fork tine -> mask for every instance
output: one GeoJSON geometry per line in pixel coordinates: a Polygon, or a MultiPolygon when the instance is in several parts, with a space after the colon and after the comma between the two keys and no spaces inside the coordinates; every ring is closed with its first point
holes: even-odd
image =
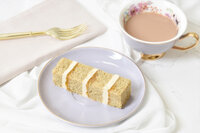
{"type": "Polygon", "coordinates": [[[79,34],[77,33],[82,32],[86,30],[87,29],[83,29],[75,31],[68,33],[62,33],[58,35],[65,37],[66,36],[70,36],[75,34],[79,34]]]}
{"type": "Polygon", "coordinates": [[[69,36],[58,37],[60,38],[58,39],[64,40],[68,40],[76,37],[80,35],[82,32],[80,33],[69,36]]]}
{"type": "Polygon", "coordinates": [[[61,36],[59,38],[62,40],[66,40],[71,39],[77,36],[78,36],[83,33],[86,29],[86,28],[83,29],[78,32],[72,33],[74,34],[61,36]]]}
{"type": "Polygon", "coordinates": [[[82,25],[79,25],[69,29],[60,29],[59,33],[60,32],[69,32],[80,29],[80,28],[85,27],[87,26],[84,24],[80,24],[82,25]]]}
{"type": "Polygon", "coordinates": [[[59,32],[59,35],[65,37],[66,36],[70,36],[78,33],[81,32],[85,31],[87,27],[85,26],[86,27],[82,27],[76,30],[69,32],[59,32]]]}
{"type": "Polygon", "coordinates": [[[68,34],[60,35],[61,38],[71,38],[71,37],[79,35],[83,33],[85,31],[83,30],[72,34],[68,34]]]}
{"type": "Polygon", "coordinates": [[[74,34],[75,34],[82,31],[82,30],[86,30],[86,27],[82,27],[80,28],[75,30],[63,32],[59,32],[57,33],[61,36],[68,36],[74,34]]]}
{"type": "Polygon", "coordinates": [[[81,33],[82,33],[86,30],[80,30],[82,31],[72,33],[70,34],[64,34],[58,35],[61,37],[66,37],[75,35],[81,33]]]}

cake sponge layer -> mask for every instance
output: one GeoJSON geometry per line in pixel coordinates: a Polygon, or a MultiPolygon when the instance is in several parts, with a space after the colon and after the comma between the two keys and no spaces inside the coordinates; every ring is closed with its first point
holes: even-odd
{"type": "MultiPolygon", "coordinates": [[[[120,108],[122,108],[130,97],[131,89],[131,81],[128,79],[121,77],[119,77],[113,85],[109,88],[108,93],[108,105],[120,108]]],[[[88,80],[86,88],[87,88],[87,97],[96,101],[102,102],[104,97],[103,94],[103,89],[106,84],[110,81],[113,76],[113,74],[108,73],[101,70],[97,70],[92,77],[88,80]]],[[[66,78],[66,85],[69,91],[76,93],[80,95],[83,95],[82,89],[83,91],[82,83],[83,85],[83,80],[87,77],[89,72],[94,68],[90,66],[79,63],[68,73],[68,74],[66,78]]],[[[55,67],[52,71],[53,77],[53,81],[57,86],[62,87],[62,78],[63,74],[67,69],[72,62],[71,60],[65,58],[61,58],[55,67]]]]}

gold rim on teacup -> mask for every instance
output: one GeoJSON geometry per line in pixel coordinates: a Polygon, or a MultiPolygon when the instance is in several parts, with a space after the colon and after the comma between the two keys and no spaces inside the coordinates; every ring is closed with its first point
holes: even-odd
{"type": "Polygon", "coordinates": [[[192,48],[196,46],[199,42],[199,37],[197,33],[191,32],[184,34],[183,33],[185,32],[187,25],[187,19],[185,15],[181,9],[180,9],[175,5],[170,2],[164,1],[153,1],[149,0],[149,1],[142,2],[140,1],[129,4],[124,8],[121,11],[119,19],[120,23],[120,27],[126,41],[132,48],[141,53],[141,58],[145,60],[155,60],[160,58],[164,56],[165,52],[171,48],[179,50],[187,50],[192,48]],[[139,13],[142,12],[153,12],[158,13],[163,15],[167,15],[170,19],[176,23],[178,28],[179,28],[177,35],[171,39],[165,41],[157,42],[150,42],[138,39],[130,35],[125,31],[124,26],[127,20],[135,14],[139,13]],[[192,37],[195,39],[195,43],[192,44],[186,47],[179,46],[175,45],[176,41],[181,40],[188,37],[192,37]],[[138,9],[137,5],[138,7],[139,5],[140,9],[138,9]],[[135,8],[137,8],[137,13],[135,9],[135,8]]]}

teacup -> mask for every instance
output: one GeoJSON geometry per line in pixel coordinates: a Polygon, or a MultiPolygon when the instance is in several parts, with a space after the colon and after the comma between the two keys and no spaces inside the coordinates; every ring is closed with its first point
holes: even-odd
{"type": "Polygon", "coordinates": [[[121,31],[123,32],[125,40],[130,46],[131,47],[142,54],[142,59],[148,60],[152,60],[160,58],[164,55],[166,51],[172,48],[175,49],[182,50],[186,50],[191,48],[195,46],[199,43],[199,37],[197,33],[191,32],[184,34],[185,31],[187,26],[187,19],[185,15],[181,9],[180,9],[175,5],[170,2],[164,1],[154,0],[156,1],[148,1],[142,2],[140,1],[129,4],[124,8],[121,11],[119,19],[121,31]],[[131,17],[142,12],[152,12],[160,14],[168,17],[176,24],[178,28],[178,32],[176,36],[171,39],[166,41],[156,42],[151,42],[138,39],[130,35],[125,31],[124,26],[129,19],[131,17]],[[195,43],[191,45],[186,47],[178,46],[175,45],[176,41],[190,36],[195,39],[195,43]]]}

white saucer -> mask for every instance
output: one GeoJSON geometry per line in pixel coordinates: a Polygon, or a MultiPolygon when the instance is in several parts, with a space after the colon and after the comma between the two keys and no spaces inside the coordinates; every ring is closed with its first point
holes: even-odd
{"type": "Polygon", "coordinates": [[[141,72],[137,66],[132,60],[125,56],[109,49],[101,48],[87,47],[89,48],[77,48],[70,51],[50,61],[43,69],[40,74],[38,82],[38,90],[40,97],[42,101],[49,111],[58,117],[67,122],[73,125],[79,126],[90,127],[96,127],[105,126],[116,123],[131,117],[141,103],[145,93],[145,83],[144,78],[141,72]],[[124,108],[120,109],[116,108],[106,105],[100,103],[69,92],[64,89],[55,86],[52,80],[52,70],[55,66],[61,57],[65,57],[79,62],[88,65],[92,66],[110,73],[118,74],[123,77],[127,78],[131,80],[132,88],[131,97],[124,108]]]}

